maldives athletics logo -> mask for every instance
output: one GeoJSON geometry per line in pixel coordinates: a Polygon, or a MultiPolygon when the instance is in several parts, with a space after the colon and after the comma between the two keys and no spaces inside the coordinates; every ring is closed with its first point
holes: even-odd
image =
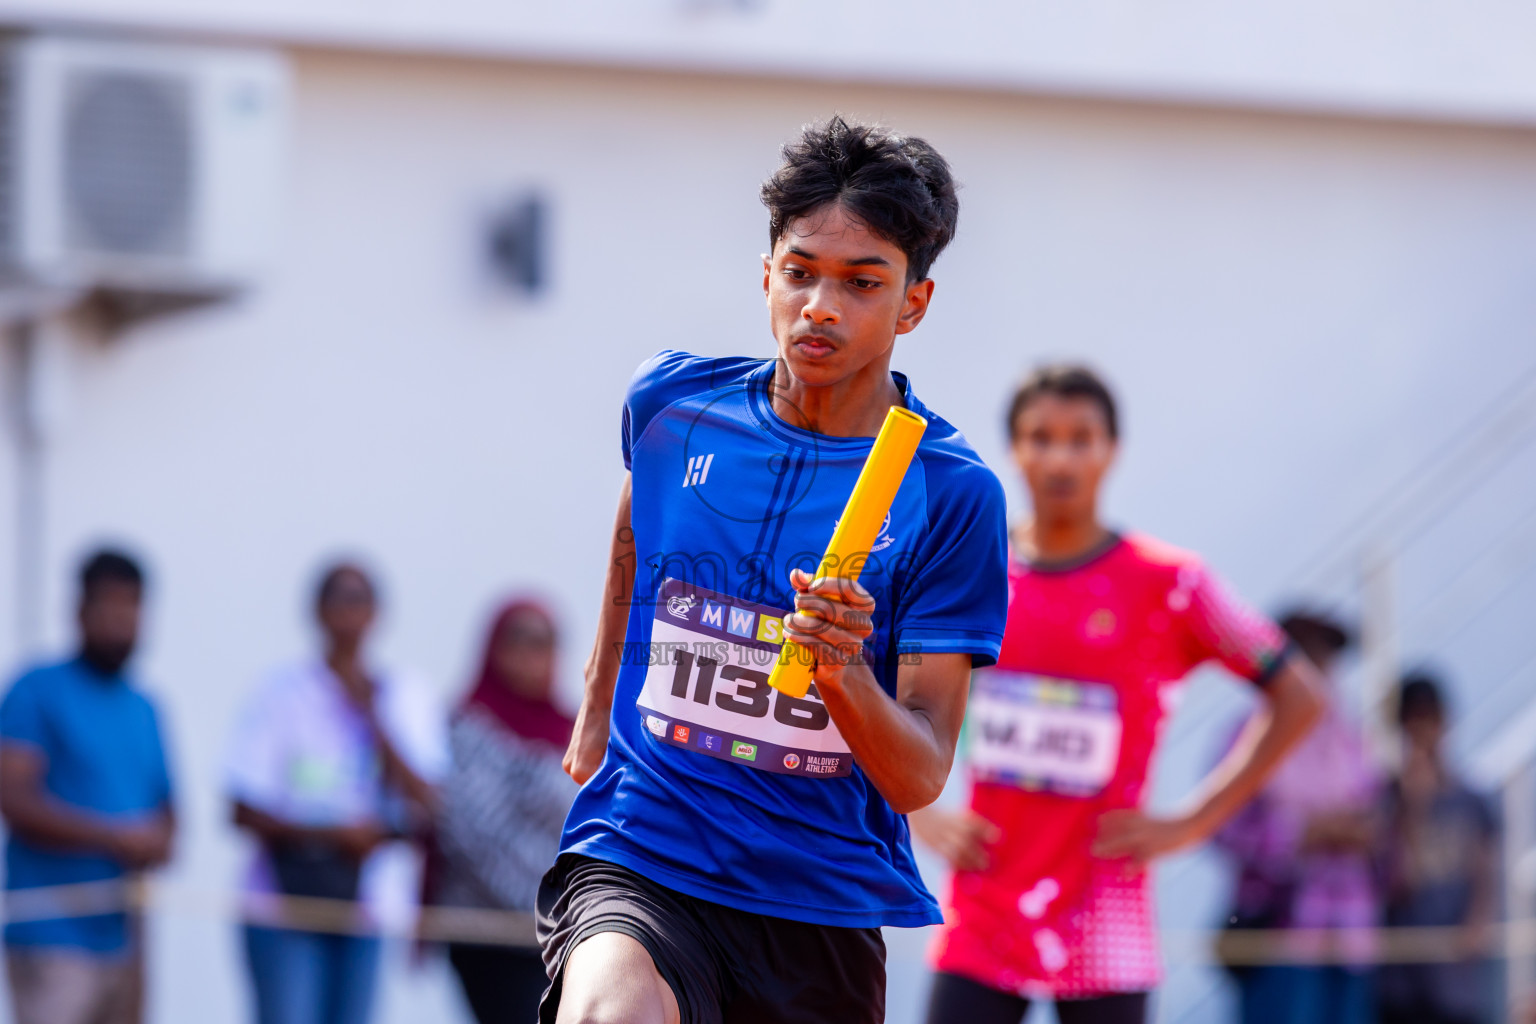
{"type": "Polygon", "coordinates": [[[801,763],[801,758],[797,753],[791,752],[785,755],[783,759],[783,763],[786,769],[793,770],[797,769],[801,763]]]}

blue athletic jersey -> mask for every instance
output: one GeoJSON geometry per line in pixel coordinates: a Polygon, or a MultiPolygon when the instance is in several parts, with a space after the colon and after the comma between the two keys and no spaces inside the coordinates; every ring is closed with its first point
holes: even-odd
{"type": "MultiPolygon", "coordinates": [[[[814,571],[873,442],[871,438],[836,438],[795,428],[772,411],[769,397],[774,361],[739,358],[710,359],[665,350],[641,365],[630,386],[623,414],[623,454],[632,475],[632,524],[638,562],[605,760],[578,795],[567,822],[561,849],[620,864],[675,890],[749,912],[839,927],[916,926],[942,920],[912,860],[907,820],[893,811],[856,764],[814,689],[802,700],[774,691],[766,681],[781,644],[782,616],[793,607],[790,567],[814,571]]],[[[877,602],[865,655],[885,690],[894,696],[899,663],[928,653],[967,652],[977,667],[992,664],[999,653],[1007,602],[1005,503],[1000,483],[955,429],[916,401],[904,376],[893,374],[907,405],[930,423],[860,578],[877,602]]]]}

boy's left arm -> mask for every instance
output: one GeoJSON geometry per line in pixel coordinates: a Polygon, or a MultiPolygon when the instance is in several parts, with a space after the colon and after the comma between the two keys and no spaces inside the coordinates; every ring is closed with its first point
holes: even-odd
{"type": "Polygon", "coordinates": [[[972,655],[964,653],[933,653],[898,668],[896,699],[891,699],[862,657],[864,641],[872,632],[873,599],[859,583],[833,578],[812,579],[808,574],[796,569],[790,579],[797,593],[796,611],[786,618],[786,636],[815,653],[815,687],[861,769],[897,813],[909,813],[930,804],[941,794],[953,762],[966,706],[972,655]]]}

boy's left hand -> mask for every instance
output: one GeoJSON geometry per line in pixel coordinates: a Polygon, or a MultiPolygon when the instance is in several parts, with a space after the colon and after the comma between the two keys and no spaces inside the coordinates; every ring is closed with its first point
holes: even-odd
{"type": "Polygon", "coordinates": [[[837,684],[847,665],[863,663],[863,643],[873,632],[872,619],[875,603],[871,595],[855,581],[832,577],[813,578],[810,574],[795,568],[790,572],[790,582],[796,592],[795,611],[785,617],[785,636],[811,651],[816,659],[814,676],[817,683],[837,684]]]}

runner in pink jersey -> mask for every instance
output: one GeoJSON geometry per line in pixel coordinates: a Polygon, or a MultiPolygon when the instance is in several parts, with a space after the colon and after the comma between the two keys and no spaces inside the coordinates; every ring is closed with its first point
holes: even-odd
{"type": "Polygon", "coordinates": [[[967,714],[969,809],[956,812],[929,808],[911,816],[912,829],[955,867],[931,956],[937,973],[928,1011],[928,1024],[1019,1024],[1033,998],[1053,999],[1062,1024],[1138,1024],[1146,1018],[1147,996],[1160,980],[1148,862],[1208,837],[1251,796],[1310,727],[1323,708],[1314,668],[1291,650],[1277,627],[1230,596],[1196,556],[1143,535],[1114,533],[1099,523],[1098,489],[1117,452],[1117,413],[1110,391],[1090,370],[1067,366],[1038,370],[1018,391],[1009,414],[1012,450],[1032,495],[1034,518],[1014,531],[1007,629],[997,667],[977,674],[967,714]],[[1142,812],[1149,770],[1174,692],[1192,668],[1213,659],[1258,688],[1269,707],[1179,815],[1155,818],[1142,812]]]}

